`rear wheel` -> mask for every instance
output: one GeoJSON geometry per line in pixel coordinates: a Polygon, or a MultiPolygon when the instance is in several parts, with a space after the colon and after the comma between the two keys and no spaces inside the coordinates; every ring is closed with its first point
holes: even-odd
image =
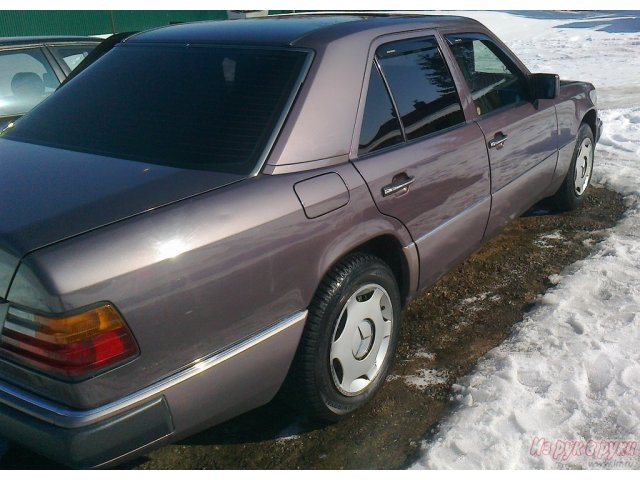
{"type": "Polygon", "coordinates": [[[550,199],[553,207],[560,211],[566,211],[575,209],[581,204],[587,192],[591,181],[594,157],[594,151],[595,145],[591,129],[587,124],[582,124],[579,130],[571,165],[563,183],[557,193],[550,199]]]}
{"type": "Polygon", "coordinates": [[[382,386],[389,370],[394,355],[399,333],[400,303],[399,289],[390,268],[378,258],[367,254],[356,254],[345,258],[328,273],[319,288],[310,306],[308,319],[298,351],[283,390],[284,398],[296,408],[314,416],[334,421],[352,412],[370,400],[382,386]]]}

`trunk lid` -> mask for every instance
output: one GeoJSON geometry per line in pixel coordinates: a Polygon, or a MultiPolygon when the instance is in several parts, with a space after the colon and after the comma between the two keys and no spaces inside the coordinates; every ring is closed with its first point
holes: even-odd
{"type": "Polygon", "coordinates": [[[186,169],[107,157],[0,139],[0,298],[5,297],[14,272],[21,258],[31,251],[158,207],[242,180],[244,175],[201,170],[186,169]]]}

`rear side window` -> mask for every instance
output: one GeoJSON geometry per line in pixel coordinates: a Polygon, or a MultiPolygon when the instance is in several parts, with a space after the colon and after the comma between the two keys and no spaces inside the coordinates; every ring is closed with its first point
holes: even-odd
{"type": "Polygon", "coordinates": [[[256,167],[299,83],[309,52],[289,49],[208,46],[204,47],[129,44],[116,47],[94,63],[4,134],[9,139],[115,157],[186,168],[205,169],[247,175],[256,167]]]}
{"type": "Polygon", "coordinates": [[[373,65],[370,78],[360,136],[359,147],[359,156],[397,144],[403,141],[400,124],[395,110],[386,87],[376,65],[373,65]]]}
{"type": "Polygon", "coordinates": [[[486,36],[479,34],[463,34],[446,36],[452,51],[469,87],[479,115],[483,115],[491,112],[529,99],[527,85],[523,75],[503,51],[486,36]]]}
{"type": "Polygon", "coordinates": [[[95,45],[70,45],[68,46],[55,46],[49,47],[54,53],[58,59],[62,61],[72,71],[95,47],[95,45]]]}
{"type": "Polygon", "coordinates": [[[0,52],[0,117],[21,114],[25,113],[52,93],[58,86],[59,82],[40,48],[31,48],[11,51],[0,52]]]}
{"type": "Polygon", "coordinates": [[[408,140],[419,138],[464,122],[464,116],[452,76],[444,60],[434,36],[391,43],[382,46],[377,50],[376,55],[395,101],[408,140]]]}

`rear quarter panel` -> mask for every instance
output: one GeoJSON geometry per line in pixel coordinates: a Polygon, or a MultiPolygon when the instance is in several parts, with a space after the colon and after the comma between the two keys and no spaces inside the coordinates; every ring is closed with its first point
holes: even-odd
{"type": "Polygon", "coordinates": [[[379,215],[363,181],[352,165],[348,164],[313,172],[272,176],[265,175],[164,207],[34,252],[25,258],[8,297],[19,304],[21,298],[39,298],[39,309],[55,312],[64,312],[102,301],[112,301],[122,313],[140,346],[140,357],[114,370],[77,384],[67,384],[9,365],[3,366],[3,376],[48,398],[76,408],[93,408],[153,383],[209,354],[216,352],[273,324],[293,313],[307,308],[320,280],[331,266],[346,252],[370,238],[385,234],[395,235],[403,246],[412,242],[399,221],[379,215]],[[350,190],[348,204],[317,218],[307,219],[292,186],[301,180],[328,172],[337,172],[350,190]]]}

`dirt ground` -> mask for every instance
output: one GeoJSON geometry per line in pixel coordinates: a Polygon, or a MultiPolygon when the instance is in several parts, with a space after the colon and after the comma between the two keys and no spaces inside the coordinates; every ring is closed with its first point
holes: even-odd
{"type": "MultiPolygon", "coordinates": [[[[401,340],[392,374],[379,395],[364,409],[338,424],[328,425],[298,416],[279,400],[175,444],[164,447],[120,468],[152,469],[338,469],[401,468],[410,465],[418,454],[422,440],[429,437],[439,421],[453,405],[451,387],[459,378],[469,372],[478,358],[504,340],[541,293],[554,284],[549,277],[589,254],[597,243],[625,212],[620,195],[602,188],[593,188],[580,210],[563,214],[550,214],[541,207],[535,208],[514,222],[500,235],[411,303],[403,312],[401,340]]],[[[11,446],[0,462],[0,468],[55,468],[59,466],[16,446],[11,446]]]]}

